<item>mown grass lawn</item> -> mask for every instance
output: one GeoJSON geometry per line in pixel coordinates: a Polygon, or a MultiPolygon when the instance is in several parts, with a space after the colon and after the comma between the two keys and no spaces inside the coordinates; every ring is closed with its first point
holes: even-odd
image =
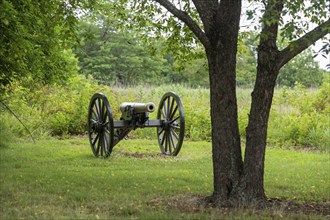
{"type": "MultiPolygon", "coordinates": [[[[19,142],[0,149],[0,219],[137,219],[175,219],[179,218],[216,219],[250,219],[281,218],[287,214],[282,210],[271,211],[243,210],[229,210],[199,207],[194,198],[210,196],[212,192],[212,173],[211,144],[207,142],[196,142],[186,141],[178,157],[167,157],[160,155],[157,140],[129,140],[123,141],[116,146],[109,159],[99,159],[92,156],[87,137],[63,140],[52,139],[46,140],[39,140],[35,145],[31,142],[19,142]]],[[[305,202],[330,203],[330,162],[329,153],[310,152],[268,148],[266,157],[265,186],[267,195],[272,198],[293,199],[299,202],[305,202]]],[[[307,216],[301,213],[293,213],[285,217],[320,218],[325,216],[307,216]]]]}

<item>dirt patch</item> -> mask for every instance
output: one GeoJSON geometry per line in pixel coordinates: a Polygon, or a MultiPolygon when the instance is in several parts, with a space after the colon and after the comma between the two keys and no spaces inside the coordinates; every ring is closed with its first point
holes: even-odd
{"type": "Polygon", "coordinates": [[[330,202],[322,202],[318,203],[314,202],[306,202],[300,203],[294,200],[284,200],[275,198],[273,199],[269,199],[268,201],[271,206],[271,207],[278,208],[283,208],[285,212],[303,213],[304,214],[309,215],[313,214],[326,216],[330,217],[330,202]]]}
{"type": "Polygon", "coordinates": [[[208,199],[204,196],[186,196],[183,195],[170,198],[158,198],[150,201],[148,205],[155,207],[162,207],[166,206],[167,208],[172,210],[175,209],[181,212],[190,213],[203,212],[209,213],[216,212],[223,213],[240,212],[244,214],[264,214],[272,216],[278,216],[282,217],[294,214],[310,216],[308,215],[315,215],[322,216],[327,219],[330,218],[330,202],[322,202],[318,203],[312,202],[306,202],[300,203],[296,201],[292,200],[284,200],[275,198],[273,199],[268,199],[267,203],[264,209],[256,208],[244,209],[221,207],[217,207],[210,203],[208,199]]]}
{"type": "MultiPolygon", "coordinates": [[[[128,152],[121,151],[117,152],[119,153],[125,157],[134,158],[142,159],[143,158],[169,158],[170,156],[164,154],[158,153],[148,153],[128,152]]],[[[172,156],[171,158],[173,158],[172,156]]]]}

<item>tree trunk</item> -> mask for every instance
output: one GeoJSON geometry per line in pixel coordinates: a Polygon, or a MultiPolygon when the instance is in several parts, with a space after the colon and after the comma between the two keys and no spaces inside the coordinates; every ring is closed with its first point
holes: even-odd
{"type": "Polygon", "coordinates": [[[213,199],[219,204],[223,205],[227,203],[231,192],[235,185],[237,185],[243,168],[237,112],[236,85],[236,62],[237,44],[239,24],[240,8],[241,1],[221,1],[219,9],[226,10],[218,12],[213,24],[208,26],[212,27],[207,34],[210,41],[210,47],[206,47],[206,52],[208,61],[210,80],[210,95],[212,126],[212,144],[214,180],[214,188],[213,199]]]}
{"type": "Polygon", "coordinates": [[[265,21],[271,18],[273,22],[269,23],[265,22],[261,33],[260,42],[258,48],[258,61],[256,82],[252,94],[252,99],[248,125],[246,129],[246,147],[245,151],[243,172],[239,183],[232,193],[232,200],[239,205],[244,206],[262,203],[267,199],[264,190],[264,167],[268,122],[273,96],[276,80],[280,67],[278,64],[278,56],[279,52],[276,43],[278,28],[278,24],[283,5],[282,1],[278,1],[267,4],[265,13],[263,17],[265,21]]]}
{"type": "Polygon", "coordinates": [[[258,64],[256,84],[252,93],[252,101],[248,125],[246,129],[246,147],[244,159],[244,167],[242,176],[239,185],[233,194],[237,202],[242,206],[258,203],[262,203],[267,199],[264,190],[264,165],[266,145],[267,135],[267,128],[276,80],[279,70],[275,64],[277,54],[277,50],[270,53],[262,50],[259,46],[258,64]]]}
{"type": "Polygon", "coordinates": [[[210,86],[211,92],[211,107],[212,129],[212,144],[214,180],[214,193],[213,195],[214,199],[221,203],[226,203],[233,188],[233,186],[237,184],[239,180],[243,166],[241,152],[240,140],[237,117],[236,86],[230,70],[224,67],[219,67],[219,60],[214,59],[219,56],[212,56],[209,58],[210,66],[210,74],[212,74],[212,78],[210,86]],[[221,69],[214,68],[212,67],[218,67],[221,69]]]}

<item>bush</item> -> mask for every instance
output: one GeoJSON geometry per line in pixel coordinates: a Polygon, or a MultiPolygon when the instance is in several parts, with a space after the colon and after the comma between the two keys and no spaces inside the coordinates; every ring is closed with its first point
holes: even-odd
{"type": "Polygon", "coordinates": [[[20,128],[20,125],[18,125],[17,121],[14,120],[11,115],[6,112],[1,108],[0,127],[0,147],[7,147],[9,143],[13,142],[16,140],[16,136],[13,132],[13,130],[17,130],[17,128],[20,128]]]}
{"type": "Polygon", "coordinates": [[[274,100],[273,109],[271,113],[268,132],[268,142],[273,143],[279,146],[291,146],[319,148],[326,151],[330,151],[330,146],[327,145],[330,141],[329,126],[329,103],[329,79],[326,79],[323,83],[319,90],[311,89],[306,89],[302,86],[298,84],[295,89],[283,88],[277,93],[274,100]]]}
{"type": "MultiPolygon", "coordinates": [[[[31,90],[25,88],[19,84],[13,84],[12,95],[7,101],[11,109],[23,120],[35,137],[50,135],[59,135],[86,134],[88,108],[90,99],[95,92],[103,92],[109,100],[115,121],[122,116],[118,106],[123,102],[153,102],[158,106],[162,96],[169,91],[174,91],[179,95],[182,101],[185,114],[186,129],[184,134],[191,140],[211,140],[210,101],[208,89],[199,88],[193,89],[178,85],[169,85],[158,87],[141,86],[128,88],[112,88],[96,84],[92,79],[87,79],[80,76],[72,77],[65,86],[56,85],[50,86],[45,86],[31,90]]],[[[329,151],[327,144],[330,140],[329,127],[330,100],[328,94],[330,82],[328,77],[319,90],[307,89],[300,85],[296,85],[295,89],[285,88],[276,89],[268,127],[268,142],[273,145],[280,146],[286,146],[311,147],[329,151]]],[[[250,89],[237,89],[239,127],[242,137],[245,137],[245,129],[247,125],[250,105],[250,89]]],[[[20,136],[26,136],[27,132],[22,126],[6,113],[0,115],[1,137],[20,136]]],[[[156,129],[138,129],[130,133],[131,138],[156,138],[156,129]]],[[[156,119],[157,112],[149,114],[150,119],[156,119]]]]}

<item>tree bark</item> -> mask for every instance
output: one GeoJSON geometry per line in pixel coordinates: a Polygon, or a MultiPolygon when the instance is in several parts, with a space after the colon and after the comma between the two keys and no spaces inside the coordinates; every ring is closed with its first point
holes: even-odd
{"type": "Polygon", "coordinates": [[[276,56],[277,52],[260,51],[259,54],[264,54],[259,56],[258,63],[256,84],[252,93],[252,101],[248,125],[246,129],[246,146],[244,160],[244,169],[238,188],[234,191],[233,195],[236,200],[235,202],[243,206],[255,204],[265,203],[266,197],[264,190],[264,166],[266,146],[268,121],[273,97],[274,90],[279,69],[272,65],[276,56]]]}
{"type": "Polygon", "coordinates": [[[252,99],[248,125],[246,129],[246,146],[243,171],[238,186],[232,191],[231,198],[232,202],[243,206],[264,203],[266,199],[264,188],[264,165],[266,149],[267,131],[269,118],[277,76],[281,67],[294,57],[307,48],[314,42],[329,33],[330,20],[328,20],[289,45],[289,46],[281,51],[278,50],[276,43],[277,43],[278,27],[283,6],[283,1],[279,0],[274,2],[270,2],[266,7],[265,13],[263,16],[263,27],[258,48],[258,61],[256,82],[252,94],[252,99]],[[266,20],[272,20],[268,26],[266,20]]]}
{"type": "Polygon", "coordinates": [[[241,3],[239,0],[227,0],[220,3],[217,13],[213,22],[209,27],[213,27],[206,33],[211,43],[211,47],[206,48],[206,52],[208,60],[210,79],[210,95],[212,126],[212,144],[214,180],[214,188],[213,199],[218,203],[224,205],[227,203],[231,192],[235,185],[237,185],[243,168],[237,112],[236,85],[236,58],[238,34],[241,3]]]}
{"type": "Polygon", "coordinates": [[[273,96],[277,76],[279,72],[279,67],[277,64],[278,53],[279,53],[276,43],[277,42],[278,26],[283,6],[283,2],[280,0],[278,2],[267,4],[263,20],[264,22],[259,44],[258,49],[258,61],[256,82],[252,94],[251,106],[248,123],[246,130],[246,144],[243,173],[237,188],[233,190],[232,196],[235,202],[243,206],[254,204],[265,203],[266,197],[264,190],[264,167],[267,133],[268,122],[273,96]],[[268,19],[274,21],[267,25],[268,19]]]}

